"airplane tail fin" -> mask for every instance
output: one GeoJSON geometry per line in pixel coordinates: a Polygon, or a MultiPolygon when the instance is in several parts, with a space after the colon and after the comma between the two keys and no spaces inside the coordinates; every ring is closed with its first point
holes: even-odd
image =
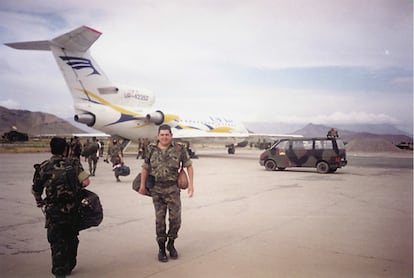
{"type": "Polygon", "coordinates": [[[100,36],[102,33],[87,26],[83,26],[50,40],[9,43],[4,44],[15,49],[28,50],[35,50],[52,51],[55,58],[69,88],[75,103],[75,108],[78,101],[90,100],[91,93],[97,95],[98,89],[113,88],[112,84],[97,64],[89,53],[89,49],[92,45],[100,36]]]}

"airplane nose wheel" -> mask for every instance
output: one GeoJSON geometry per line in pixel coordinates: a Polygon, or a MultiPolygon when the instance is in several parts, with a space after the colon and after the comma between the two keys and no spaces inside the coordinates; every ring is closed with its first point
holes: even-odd
{"type": "Polygon", "coordinates": [[[228,154],[235,154],[235,148],[234,144],[232,144],[228,146],[228,154]]]}

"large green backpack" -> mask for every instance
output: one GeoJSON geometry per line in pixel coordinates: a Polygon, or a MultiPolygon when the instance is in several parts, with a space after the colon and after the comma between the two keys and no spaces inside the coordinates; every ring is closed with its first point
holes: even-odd
{"type": "Polygon", "coordinates": [[[78,231],[86,229],[94,226],[98,226],[103,220],[103,209],[97,194],[89,190],[82,188],[76,174],[79,170],[76,161],[62,158],[44,161],[36,170],[35,177],[39,178],[44,175],[47,178],[45,182],[46,198],[46,209],[47,217],[55,223],[66,223],[70,222],[77,226],[78,231]]]}

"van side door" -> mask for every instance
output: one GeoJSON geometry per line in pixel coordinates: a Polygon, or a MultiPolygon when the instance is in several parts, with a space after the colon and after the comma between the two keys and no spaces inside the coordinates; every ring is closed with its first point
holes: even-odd
{"type": "Polygon", "coordinates": [[[313,140],[309,139],[310,140],[306,139],[305,140],[299,139],[301,140],[293,140],[291,141],[291,145],[288,152],[288,156],[290,164],[290,166],[295,166],[299,167],[304,166],[308,166],[308,163],[307,163],[309,159],[312,155],[313,145],[313,140]]]}

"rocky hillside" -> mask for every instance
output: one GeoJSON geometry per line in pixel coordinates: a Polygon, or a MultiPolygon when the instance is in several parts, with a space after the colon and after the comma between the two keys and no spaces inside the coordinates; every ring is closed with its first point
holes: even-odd
{"type": "Polygon", "coordinates": [[[80,129],[72,125],[68,122],[54,115],[48,113],[38,112],[33,112],[26,110],[21,110],[9,109],[0,106],[0,133],[3,134],[9,131],[13,128],[22,133],[26,133],[31,136],[42,134],[61,134],[80,133],[85,132],[80,129]]]}

